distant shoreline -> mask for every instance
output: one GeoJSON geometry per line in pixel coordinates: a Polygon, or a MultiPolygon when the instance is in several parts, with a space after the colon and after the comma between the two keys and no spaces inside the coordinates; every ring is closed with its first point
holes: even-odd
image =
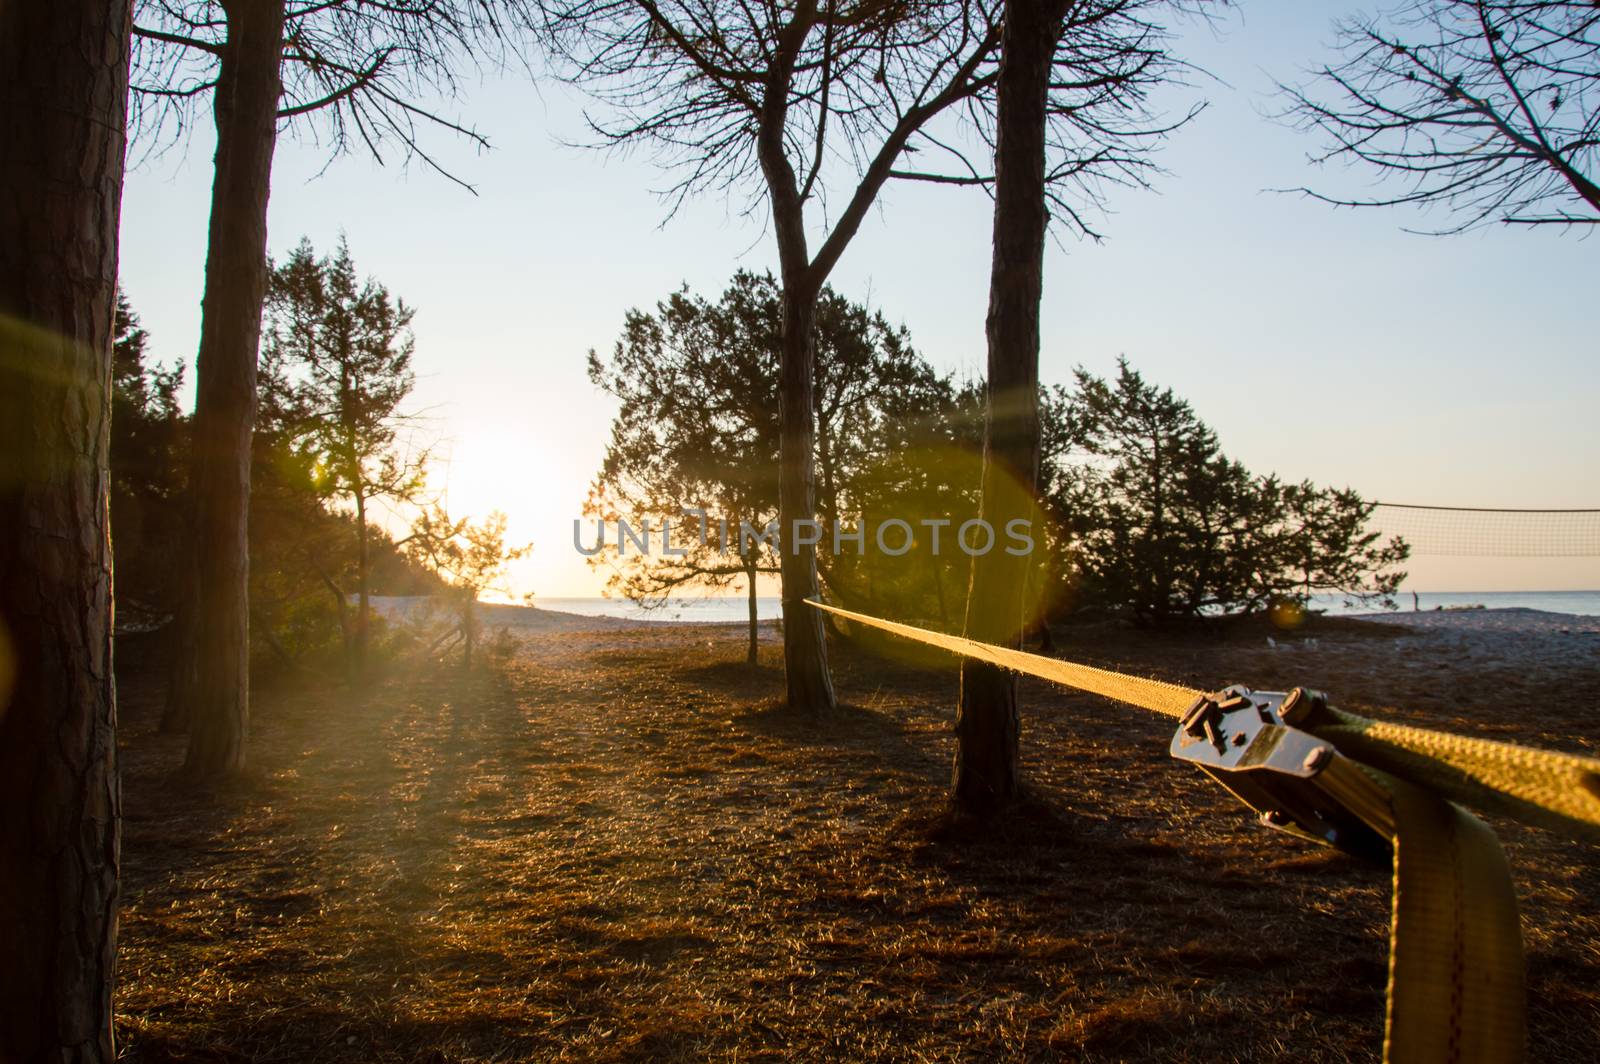
{"type": "MultiPolygon", "coordinates": [[[[1566,591],[1468,592],[1418,592],[1420,610],[1414,610],[1410,591],[1396,596],[1397,610],[1385,612],[1366,605],[1346,608],[1338,596],[1313,596],[1313,608],[1333,616],[1411,616],[1418,612],[1455,612],[1450,608],[1480,605],[1487,609],[1530,609],[1571,616],[1600,616],[1600,590],[1574,590],[1566,591]]],[[[746,623],[748,603],[743,595],[737,596],[675,599],[658,609],[642,610],[626,600],[597,597],[534,597],[534,608],[580,616],[607,617],[649,623],[746,623]]],[[[774,596],[760,596],[757,600],[759,620],[774,621],[781,615],[780,600],[774,596]]]]}
{"type": "MultiPolygon", "coordinates": [[[[1390,612],[1366,607],[1347,609],[1340,603],[1313,602],[1313,608],[1326,615],[1387,622],[1474,627],[1468,622],[1453,619],[1490,615],[1541,615],[1572,626],[1600,623],[1600,591],[1455,593],[1420,594],[1422,609],[1413,611],[1408,595],[1398,600],[1399,608],[1390,612]]],[[[623,599],[573,598],[535,598],[531,605],[483,603],[484,623],[528,624],[534,614],[565,627],[573,627],[578,621],[595,622],[596,627],[683,625],[742,626],[748,623],[747,600],[742,597],[677,599],[655,610],[642,610],[623,599]]],[[[374,601],[379,611],[392,616],[406,614],[428,601],[426,597],[376,597],[374,601]]],[[[758,599],[758,622],[764,630],[773,627],[781,617],[778,598],[763,596],[758,599]]]]}

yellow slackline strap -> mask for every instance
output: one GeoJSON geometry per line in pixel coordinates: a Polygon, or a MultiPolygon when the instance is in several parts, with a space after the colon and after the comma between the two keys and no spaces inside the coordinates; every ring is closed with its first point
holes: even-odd
{"type": "Polygon", "coordinates": [[[1423,788],[1349,759],[1337,757],[1316,778],[1317,786],[1388,840],[1392,849],[1392,901],[1384,1060],[1396,1064],[1501,1064],[1523,1060],[1526,1037],[1524,972],[1517,901],[1508,864],[1496,836],[1486,824],[1457,805],[1423,788]]]}
{"type": "Polygon", "coordinates": [[[1134,676],[941,633],[850,611],[808,599],[818,609],[862,625],[884,631],[961,656],[990,663],[1021,673],[1031,675],[1169,716],[1179,717],[1203,692],[1162,681],[1134,676]]]}
{"type": "MultiPolygon", "coordinates": [[[[1600,839],[1600,760],[1374,720],[1332,709],[1325,720],[1306,724],[1306,730],[1331,743],[1344,755],[1459,801],[1581,838],[1600,839]]],[[[1083,665],[902,624],[812,601],[813,606],[848,620],[924,644],[1171,716],[1180,716],[1203,692],[1166,682],[1083,665]]]]}
{"type": "MultiPolygon", "coordinates": [[[[1335,759],[1318,779],[1327,792],[1388,839],[1393,848],[1393,887],[1384,1061],[1390,1064],[1505,1064],[1522,1060],[1525,1046],[1525,994],[1519,918],[1509,867],[1493,831],[1443,795],[1485,805],[1521,818],[1581,835],[1600,827],[1600,761],[1375,721],[1331,710],[1321,725],[1306,728],[1350,760],[1335,759]]],[[[819,608],[868,627],[1168,715],[1180,716],[1201,694],[1188,688],[942,634],[813,602],[819,608]]]]}
{"type": "Polygon", "coordinates": [[[1384,1060],[1393,1064],[1498,1064],[1523,1060],[1526,1041],[1524,968],[1517,901],[1508,864],[1496,836],[1486,824],[1457,805],[1403,780],[1374,773],[1390,796],[1395,824],[1391,932],[1384,1060]]]}
{"type": "Polygon", "coordinates": [[[1398,776],[1450,799],[1581,839],[1600,840],[1600,760],[1369,719],[1332,709],[1326,722],[1307,726],[1315,735],[1334,744],[1346,756],[1398,776]]]}

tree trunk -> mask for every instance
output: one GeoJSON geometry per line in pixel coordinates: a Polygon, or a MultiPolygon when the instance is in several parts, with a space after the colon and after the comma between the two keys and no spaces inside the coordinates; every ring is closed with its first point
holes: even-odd
{"type": "Polygon", "coordinates": [[[111,351],[131,24],[128,0],[0,1],[0,930],[0,1054],[7,1062],[114,1061],[111,999],[115,967],[120,812],[111,634],[112,587],[108,512],[111,351]]]}
{"type": "Polygon", "coordinates": [[[1039,652],[1043,654],[1053,654],[1056,647],[1048,613],[1039,622],[1037,626],[1037,634],[1039,642],[1039,652]]]}
{"type": "Polygon", "coordinates": [[[248,519],[252,428],[255,414],[257,357],[266,278],[268,196],[279,100],[284,0],[234,0],[228,6],[228,30],[214,100],[217,146],[205,277],[194,424],[193,536],[196,573],[193,624],[194,681],[186,772],[201,778],[230,773],[242,766],[249,714],[248,519]]]}
{"type": "Polygon", "coordinates": [[[341,643],[347,665],[352,656],[352,625],[348,616],[348,597],[339,586],[320,566],[316,565],[317,572],[324,585],[335,600],[336,609],[340,627],[341,643]]]}
{"type": "Polygon", "coordinates": [[[366,677],[368,644],[370,625],[369,551],[369,536],[366,520],[366,501],[363,487],[358,480],[356,495],[356,516],[358,528],[358,554],[357,558],[358,604],[354,645],[352,676],[358,682],[366,677]]]}
{"type": "Polygon", "coordinates": [[[801,0],[787,29],[764,90],[758,123],[757,152],[769,194],[780,261],[783,322],[779,367],[780,445],[779,468],[780,574],[787,705],[792,709],[811,711],[831,710],[835,705],[821,612],[806,602],[819,594],[815,547],[797,545],[796,522],[815,519],[814,447],[815,323],[817,303],[829,266],[812,264],[807,247],[803,197],[787,155],[784,135],[797,51],[795,33],[803,35],[817,11],[816,0],[801,0]]]}
{"type": "Polygon", "coordinates": [[[758,600],[756,582],[757,578],[756,563],[756,554],[753,549],[746,555],[746,564],[748,612],[748,640],[747,663],[753,666],[758,663],[758,600]]]}
{"type": "Polygon", "coordinates": [[[779,505],[783,627],[787,701],[790,708],[814,711],[835,708],[822,613],[806,602],[819,594],[815,547],[797,543],[797,523],[815,519],[813,384],[815,345],[814,332],[817,294],[814,286],[785,278],[783,299],[784,321],[780,365],[780,458],[779,505]]]}
{"type": "Polygon", "coordinates": [[[469,592],[464,604],[462,629],[463,635],[463,671],[471,672],[477,626],[476,615],[476,592],[469,592]]]}
{"type": "MultiPolygon", "coordinates": [[[[1039,310],[1042,293],[1043,250],[1048,221],[1044,181],[1047,94],[1053,58],[1068,0],[1008,0],[1005,10],[997,98],[995,209],[990,301],[986,324],[988,369],[980,515],[999,531],[1014,517],[1015,493],[1002,487],[1009,480],[1033,489],[1039,460],[1038,399],[1039,310]]],[[[1015,799],[1020,789],[1018,743],[1020,730],[1015,675],[994,666],[969,660],[962,663],[952,790],[956,809],[977,816],[990,816],[1015,799]]],[[[974,558],[964,629],[969,638],[1018,647],[1026,624],[1026,588],[1031,560],[996,549],[974,558]]]]}
{"type": "Polygon", "coordinates": [[[1160,617],[1166,617],[1172,598],[1171,586],[1173,557],[1166,531],[1165,508],[1165,470],[1161,446],[1161,432],[1158,426],[1152,425],[1151,436],[1152,458],[1152,540],[1155,548],[1150,552],[1153,563],[1149,568],[1150,596],[1153,611],[1160,617]]]}

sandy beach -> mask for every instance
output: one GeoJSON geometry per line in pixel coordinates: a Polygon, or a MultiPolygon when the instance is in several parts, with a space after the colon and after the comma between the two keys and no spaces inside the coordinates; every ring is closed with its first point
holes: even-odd
{"type": "MultiPolygon", "coordinates": [[[[971,837],[941,826],[956,674],[915,649],[834,644],[841,709],[818,719],[775,708],[781,680],[775,628],[765,626],[761,667],[745,668],[742,626],[642,624],[507,607],[486,611],[516,645],[505,663],[466,682],[448,665],[397,675],[367,696],[340,691],[263,691],[253,739],[253,779],[217,799],[172,788],[183,742],[155,733],[158,692],[149,676],[123,679],[127,823],[119,1030],[131,1061],[319,1061],[993,1059],[1377,1061],[1382,1048],[1389,872],[1269,831],[1205,776],[1166,758],[1169,721],[1025,680],[1023,754],[1034,801],[1004,827],[971,837]]],[[[1289,632],[1257,619],[1153,633],[1107,624],[1058,628],[1059,654],[1197,685],[1319,686],[1356,711],[1566,750],[1600,752],[1600,619],[1503,609],[1312,620],[1289,632]]],[[[1528,957],[1532,1061],[1593,1061],[1600,1051],[1600,850],[1534,829],[1496,822],[1516,872],[1528,957]]]]}

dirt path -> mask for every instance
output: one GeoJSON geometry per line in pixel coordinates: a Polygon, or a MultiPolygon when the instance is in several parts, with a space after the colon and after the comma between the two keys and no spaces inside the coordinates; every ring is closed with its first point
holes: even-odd
{"type": "MultiPolygon", "coordinates": [[[[1001,831],[954,839],[932,829],[947,777],[951,673],[841,652],[838,683],[850,705],[819,721],[776,710],[776,646],[754,674],[744,667],[738,628],[577,623],[545,617],[514,629],[523,646],[500,675],[435,670],[391,681],[371,696],[263,695],[253,746],[257,776],[224,796],[191,795],[168,784],[182,744],[153,733],[154,691],[125,682],[126,868],[120,1033],[133,1060],[454,1061],[542,1059],[922,1059],[1375,1060],[1381,1043],[1388,877],[1338,855],[1259,831],[1219,788],[1165,760],[1168,725],[1069,694],[1029,687],[1025,757],[1039,802],[1001,831]]],[[[1137,638],[1113,630],[1068,633],[1070,655],[1130,664],[1196,684],[1248,676],[1264,687],[1315,672],[1362,705],[1396,689],[1374,676],[1455,669],[1454,698],[1412,678],[1400,692],[1414,716],[1593,749],[1600,673],[1578,656],[1569,671],[1521,677],[1517,699],[1569,698],[1558,719],[1508,715],[1464,696],[1460,647],[1427,631],[1346,625],[1307,635],[1137,638]],[[1383,665],[1397,653],[1416,669],[1383,665]]],[[[1527,910],[1537,1060],[1600,1058],[1600,864],[1594,851],[1516,828],[1506,832],[1527,910]]],[[[1474,682],[1505,682],[1494,664],[1474,682]]]]}

